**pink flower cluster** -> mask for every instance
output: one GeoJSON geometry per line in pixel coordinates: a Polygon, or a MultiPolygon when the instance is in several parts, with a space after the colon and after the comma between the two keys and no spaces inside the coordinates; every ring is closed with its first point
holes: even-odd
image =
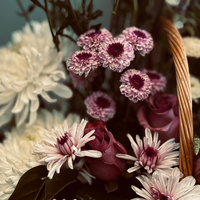
{"type": "Polygon", "coordinates": [[[153,40],[150,34],[143,30],[141,30],[135,27],[131,27],[131,28],[124,30],[122,35],[115,38],[114,39],[112,35],[109,31],[105,29],[101,29],[97,31],[93,29],[88,31],[80,36],[77,42],[77,45],[83,47],[84,50],[75,52],[68,61],[67,66],[68,69],[76,74],[81,75],[85,74],[86,77],[89,74],[90,70],[94,70],[101,65],[104,67],[117,72],[122,72],[125,68],[130,66],[130,62],[134,59],[135,55],[134,56],[134,51],[139,51],[143,55],[150,52],[153,47],[153,40]]]}
{"type": "MultiPolygon", "coordinates": [[[[74,87],[87,86],[87,81],[83,76],[87,77],[91,72],[92,81],[94,76],[92,74],[94,70],[101,66],[108,68],[113,71],[122,72],[126,68],[130,66],[131,62],[135,58],[134,51],[138,51],[143,56],[151,51],[153,47],[153,40],[150,34],[143,30],[139,29],[135,27],[130,27],[123,31],[123,34],[117,37],[113,38],[112,34],[106,29],[101,29],[97,31],[93,29],[88,31],[80,36],[77,42],[78,46],[82,46],[83,50],[77,51],[72,55],[68,61],[67,66],[68,70],[70,70],[70,76],[72,80],[74,87]],[[76,75],[82,76],[80,78],[76,75]]],[[[120,81],[122,82],[120,89],[121,93],[127,97],[135,103],[139,101],[144,100],[150,95],[150,93],[154,94],[157,92],[164,91],[166,84],[166,78],[160,74],[155,71],[151,71],[143,70],[143,72],[134,69],[130,69],[125,72],[121,77],[120,81]]],[[[90,103],[86,103],[89,114],[93,117],[98,119],[107,120],[112,117],[114,112],[112,110],[112,116],[103,112],[105,114],[100,114],[99,107],[97,112],[96,106],[91,106],[91,102],[90,103]]],[[[92,95],[86,102],[90,100],[91,101],[92,95]]]]}

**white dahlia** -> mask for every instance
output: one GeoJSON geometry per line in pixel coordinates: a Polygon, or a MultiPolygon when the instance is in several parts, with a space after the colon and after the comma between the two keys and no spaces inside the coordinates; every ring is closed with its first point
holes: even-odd
{"type": "MultiPolygon", "coordinates": [[[[64,118],[63,114],[56,111],[55,110],[51,112],[42,109],[39,112],[37,119],[34,124],[30,126],[22,125],[21,127],[13,129],[12,131],[5,134],[6,138],[0,145],[0,200],[7,200],[10,196],[14,190],[21,176],[27,171],[32,168],[37,166],[42,164],[36,161],[42,157],[38,156],[32,155],[33,151],[33,145],[38,142],[41,142],[41,137],[43,137],[43,129],[52,130],[53,124],[57,124],[63,122],[64,118]]],[[[79,123],[80,119],[78,116],[70,114],[67,119],[71,125],[73,120],[79,123]]]]}
{"type": "Polygon", "coordinates": [[[173,168],[172,173],[167,178],[164,174],[160,172],[154,172],[152,176],[140,176],[136,178],[141,182],[141,183],[145,189],[140,189],[132,185],[132,189],[140,196],[144,198],[135,198],[132,200],[199,200],[200,198],[200,185],[195,185],[195,178],[191,176],[186,177],[179,182],[180,178],[184,177],[183,176],[183,175],[178,168],[173,168]]]}
{"type": "MultiPolygon", "coordinates": [[[[41,95],[47,102],[55,102],[57,99],[51,99],[47,92],[52,92],[63,98],[70,98],[72,95],[72,91],[65,85],[59,82],[61,79],[65,79],[66,77],[64,68],[62,64],[63,56],[62,52],[57,52],[56,48],[55,48],[47,22],[40,23],[32,22],[33,32],[27,24],[23,30],[24,31],[18,31],[13,34],[13,43],[9,45],[9,49],[4,48],[0,50],[0,102],[0,126],[10,121],[14,113],[17,126],[20,126],[27,118],[29,115],[29,124],[31,124],[37,119],[37,111],[39,107],[39,102],[38,95],[41,95]]],[[[73,45],[65,38],[62,42],[63,50],[66,54],[67,47],[71,51],[73,45]]],[[[65,55],[66,57],[71,55],[65,55]]]]}
{"type": "MultiPolygon", "coordinates": [[[[31,21],[30,25],[27,23],[22,30],[16,31],[12,34],[12,44],[10,44],[10,48],[17,50],[19,50],[21,47],[34,48],[40,53],[43,54],[44,52],[44,48],[47,46],[51,48],[55,49],[55,47],[50,30],[48,22],[45,19],[43,22],[31,21]],[[30,27],[30,26],[32,27],[32,31],[30,27]]],[[[74,52],[79,49],[78,48],[76,44],[68,38],[59,36],[59,48],[63,55],[63,59],[66,60],[71,56],[73,52],[74,52]]],[[[63,33],[72,37],[76,42],[77,38],[76,34],[69,30],[65,29],[63,33]]],[[[56,50],[55,53],[57,53],[56,50]]]]}

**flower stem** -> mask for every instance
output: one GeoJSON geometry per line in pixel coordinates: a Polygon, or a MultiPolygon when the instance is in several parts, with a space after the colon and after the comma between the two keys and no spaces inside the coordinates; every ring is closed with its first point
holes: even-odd
{"type": "Polygon", "coordinates": [[[90,96],[91,92],[92,94],[92,87],[88,77],[86,77],[87,82],[87,86],[86,90],[90,96]]]}
{"type": "Polygon", "coordinates": [[[45,10],[47,17],[50,29],[54,44],[55,44],[57,51],[59,51],[59,42],[58,37],[57,37],[54,35],[51,23],[48,9],[48,2],[49,1],[45,0],[45,10]]]}
{"type": "Polygon", "coordinates": [[[116,0],[115,6],[114,7],[114,11],[113,9],[112,14],[115,14],[116,16],[119,3],[119,0],[116,0]]]}
{"type": "Polygon", "coordinates": [[[82,33],[82,28],[79,23],[76,15],[73,8],[72,7],[70,0],[68,0],[69,5],[72,13],[72,15],[76,24],[82,33]]]}
{"type": "Polygon", "coordinates": [[[22,11],[27,22],[30,22],[30,19],[28,15],[23,6],[23,5],[20,0],[17,0],[17,2],[19,6],[22,11]]]}
{"type": "Polygon", "coordinates": [[[132,23],[134,24],[130,24],[136,26],[137,25],[137,21],[138,9],[138,0],[133,0],[133,12],[132,16],[133,18],[132,23]]]}

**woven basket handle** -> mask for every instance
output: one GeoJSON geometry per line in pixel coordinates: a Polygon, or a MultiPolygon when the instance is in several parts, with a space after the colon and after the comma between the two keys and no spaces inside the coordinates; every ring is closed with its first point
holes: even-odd
{"type": "Polygon", "coordinates": [[[175,66],[177,86],[177,90],[179,105],[179,109],[180,129],[179,127],[180,138],[179,167],[184,176],[188,176],[192,175],[193,167],[193,128],[192,105],[192,100],[191,93],[190,78],[187,59],[182,39],[178,31],[172,23],[171,21],[165,18],[161,18],[160,21],[163,28],[167,35],[171,48],[174,62],[175,66]]]}

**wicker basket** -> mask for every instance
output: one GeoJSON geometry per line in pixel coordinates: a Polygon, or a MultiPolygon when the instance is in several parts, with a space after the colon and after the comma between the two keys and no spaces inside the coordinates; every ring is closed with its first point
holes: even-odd
{"type": "Polygon", "coordinates": [[[179,167],[184,176],[188,176],[192,175],[193,167],[193,128],[192,105],[192,100],[191,93],[190,78],[187,59],[182,39],[178,31],[172,23],[171,21],[165,18],[161,18],[160,21],[163,28],[167,35],[171,48],[174,62],[175,66],[177,86],[177,91],[179,103],[179,110],[180,128],[179,130],[180,134],[180,140],[179,167]]]}

